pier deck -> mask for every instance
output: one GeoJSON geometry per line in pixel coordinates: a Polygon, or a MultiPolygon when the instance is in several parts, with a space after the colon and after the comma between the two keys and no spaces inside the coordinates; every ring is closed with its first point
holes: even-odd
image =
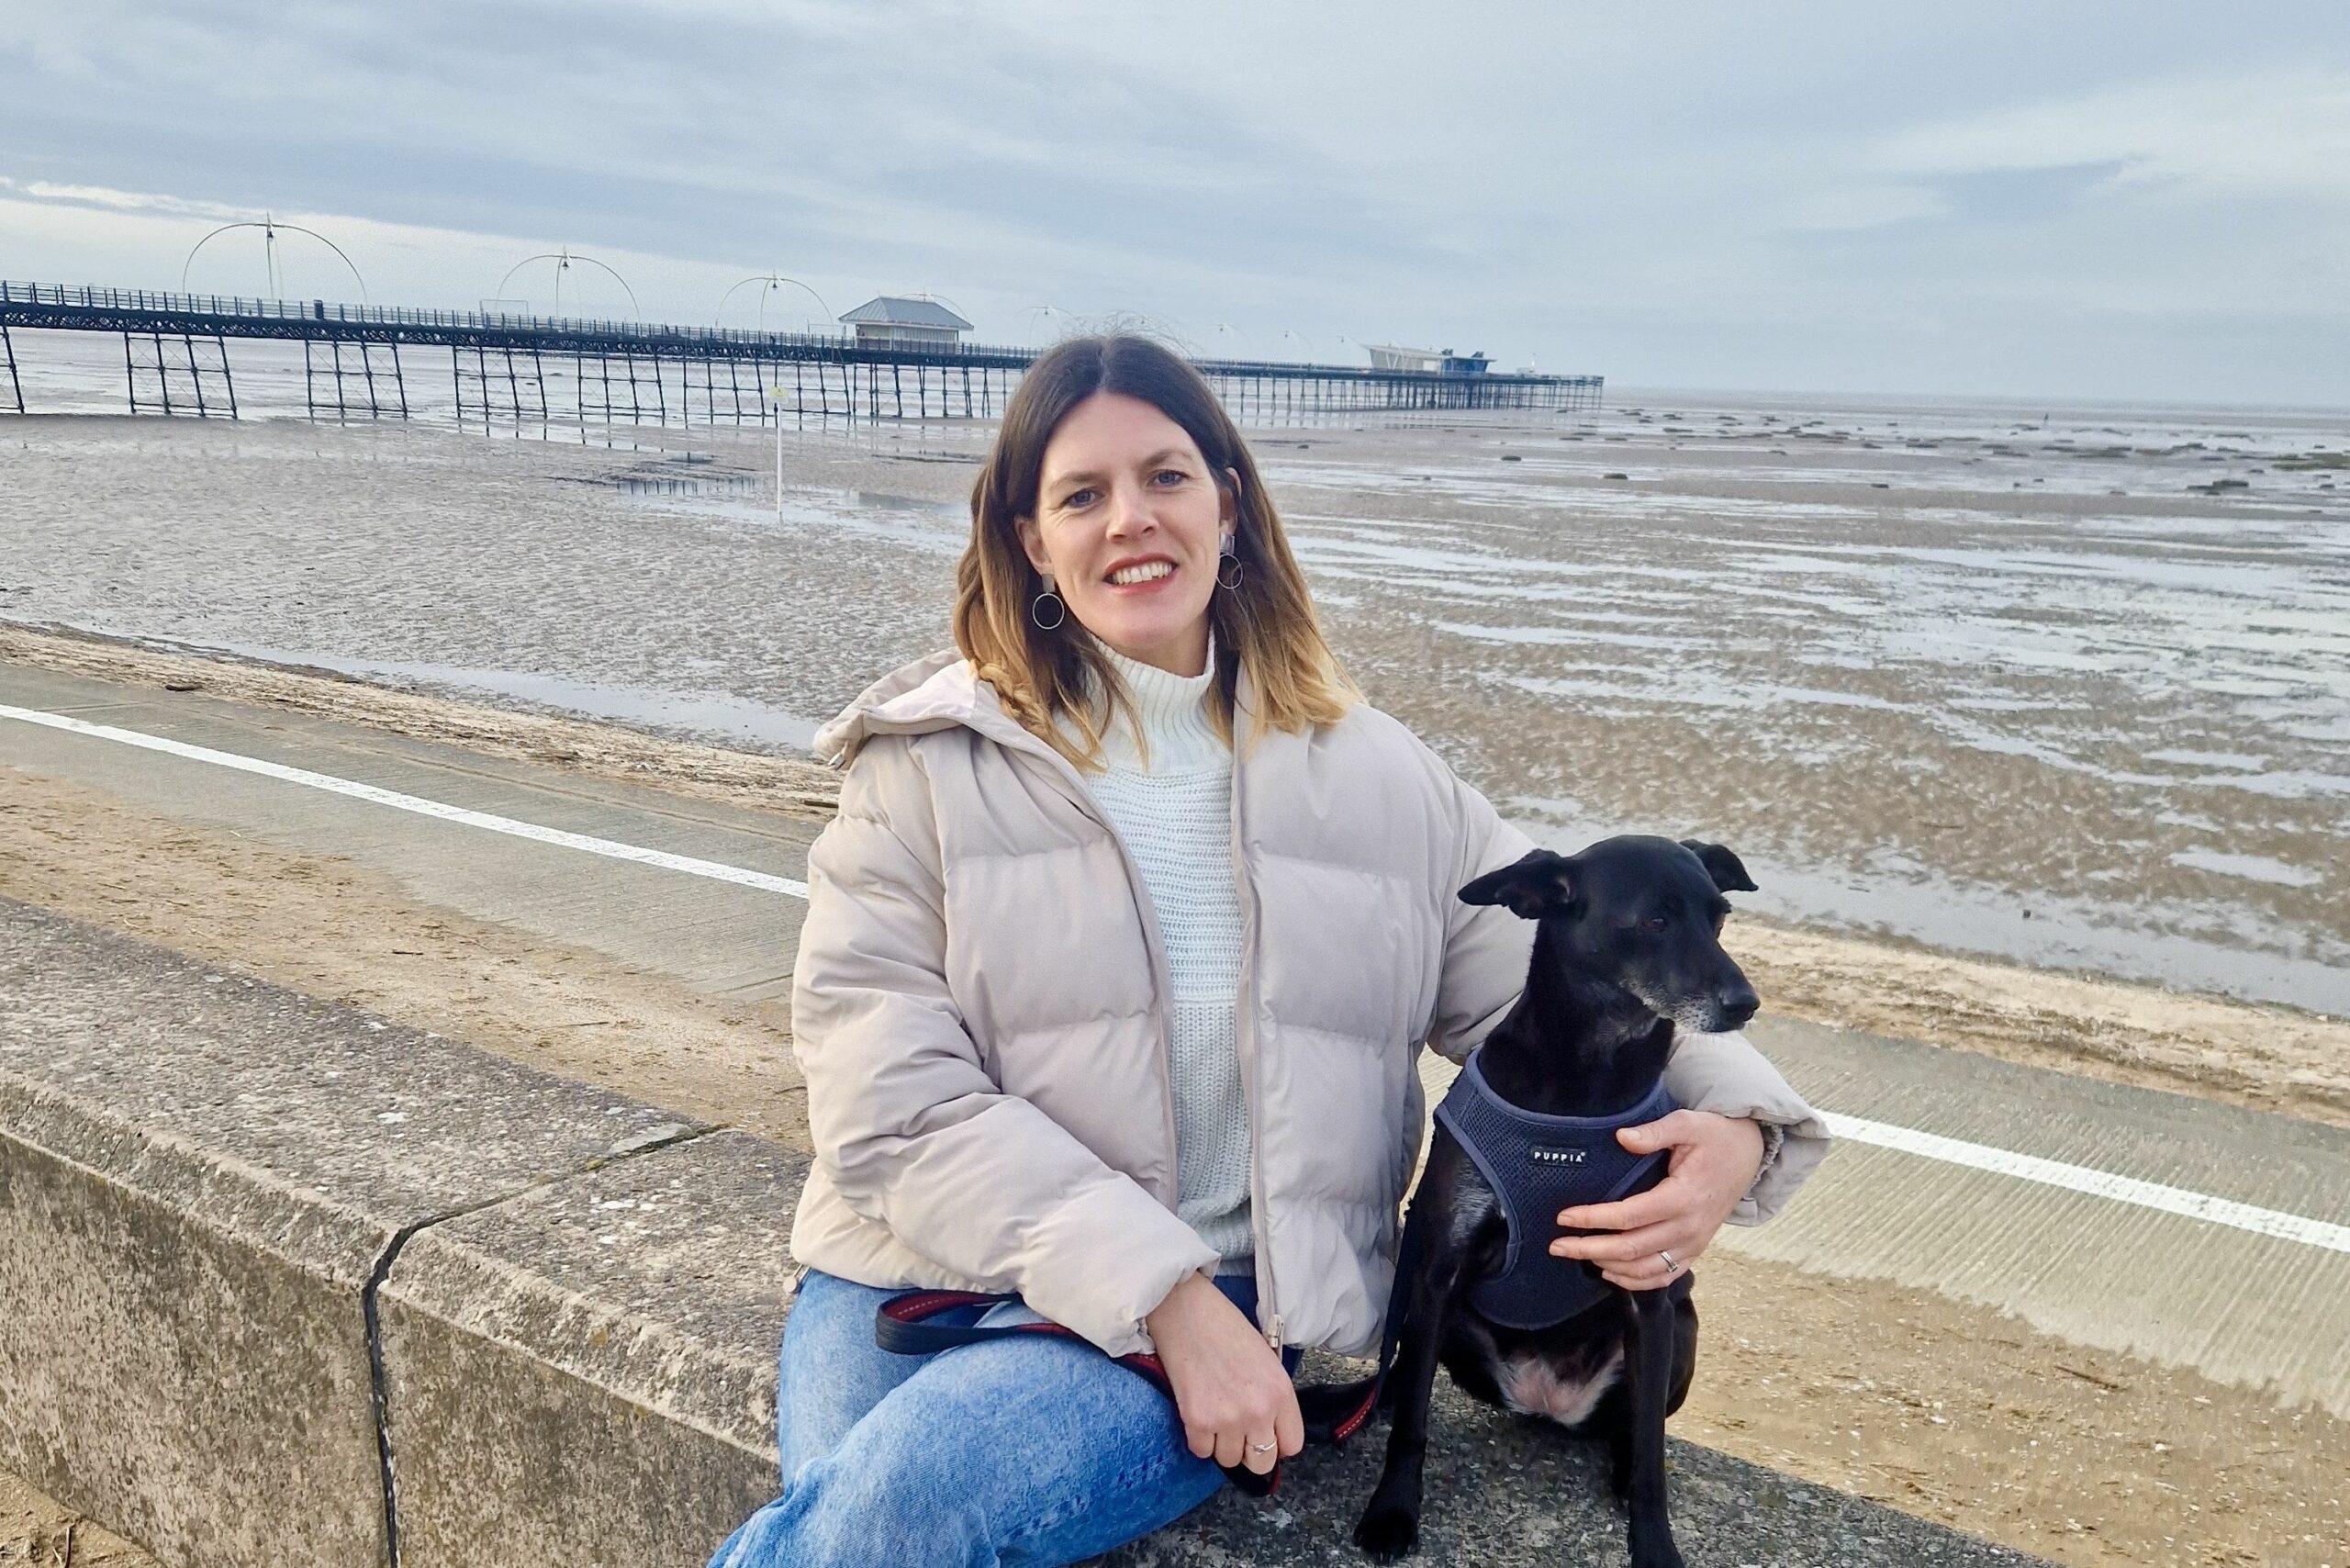
{"type": "MultiPolygon", "coordinates": [[[[239,417],[229,342],[237,339],[301,343],[308,409],[313,418],[410,419],[410,383],[428,375],[453,391],[460,424],[557,420],[756,424],[805,413],[861,418],[994,419],[1038,350],[1005,345],[878,344],[818,334],[153,292],[0,280],[0,411],[38,412],[25,398],[10,330],[118,333],[122,339],[129,412],[239,417]],[[572,407],[548,398],[554,367],[568,371],[572,407]]],[[[1453,374],[1293,362],[1199,358],[1192,361],[1242,421],[1277,422],[1356,411],[1505,409],[1562,409],[1597,407],[1604,382],[1598,375],[1453,374]]]]}

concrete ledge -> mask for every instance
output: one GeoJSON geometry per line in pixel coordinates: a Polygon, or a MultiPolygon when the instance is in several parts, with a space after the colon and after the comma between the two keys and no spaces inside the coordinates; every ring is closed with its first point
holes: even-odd
{"type": "MultiPolygon", "coordinates": [[[[183,1567],[695,1563],[774,1492],[774,1352],[785,1316],[786,1240],[806,1158],[741,1133],[688,1126],[645,1106],[0,900],[0,1464],[183,1567]]],[[[1620,1560],[1623,1530],[1591,1448],[1475,1405],[1442,1389],[1421,1562],[1490,1564],[1620,1560]]],[[[1676,1530],[1693,1563],[1990,1565],[2031,1559],[1690,1445],[1674,1444],[1676,1530]]],[[[1275,1505],[1225,1495],[1173,1529],[1114,1555],[1118,1566],[1355,1562],[1348,1532],[1376,1473],[1385,1435],[1377,1429],[1343,1453],[1309,1453],[1275,1505]]]]}
{"type": "Polygon", "coordinates": [[[533,1188],[637,1143],[688,1131],[665,1114],[13,902],[0,901],[0,1465],[138,1541],[166,1562],[221,1568],[248,1564],[375,1564],[389,1560],[365,1296],[377,1266],[405,1231],[533,1188]]]}
{"type": "Polygon", "coordinates": [[[404,1568],[483,1563],[698,1563],[776,1491],[775,1360],[785,1314],[789,1229],[808,1158],[740,1132],[716,1132],[547,1188],[420,1233],[402,1252],[381,1294],[380,1310],[404,1568]]]}
{"type": "MultiPolygon", "coordinates": [[[[1625,1521],[1609,1495],[1600,1445],[1568,1438],[1541,1423],[1503,1415],[1457,1393],[1439,1376],[1427,1462],[1421,1540],[1414,1563],[1482,1568],[1550,1568],[1559,1563],[1619,1564],[1626,1561],[1625,1521]]],[[[1675,1540],[1693,1568],[2048,1568],[2035,1558],[1677,1439],[1668,1445],[1675,1540]]],[[[1103,1568],[1286,1568],[1368,1562],[1352,1545],[1351,1531],[1380,1474],[1388,1431],[1382,1421],[1342,1450],[1311,1450],[1292,1463],[1279,1499],[1260,1504],[1227,1490],[1177,1525],[1102,1559],[1103,1568]]],[[[1311,1356],[1302,1376],[1314,1382],[1359,1375],[1364,1367],[1311,1356]]]]}

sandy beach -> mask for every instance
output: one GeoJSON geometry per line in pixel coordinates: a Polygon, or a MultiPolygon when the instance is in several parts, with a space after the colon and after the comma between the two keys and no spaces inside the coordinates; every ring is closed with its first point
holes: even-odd
{"type": "MultiPolygon", "coordinates": [[[[1775,1013],[2143,1086],[2165,1088],[2350,1127],[2350,1023],[2309,1012],[1934,951],[1913,942],[1864,938],[1747,915],[1732,927],[1733,947],[1775,1013]]],[[[495,709],[319,672],[159,652],[99,638],[0,627],[0,660],[263,703],[737,804],[815,820],[830,815],[836,775],[805,761],[660,739],[612,725],[495,709]]],[[[49,863],[48,878],[20,896],[56,904],[75,871],[62,854],[49,863]]],[[[39,788],[28,781],[12,790],[11,820],[21,824],[43,820],[39,788]]],[[[318,942],[314,963],[332,969],[338,950],[364,951],[380,943],[318,942]]],[[[308,915],[290,916],[274,944],[293,944],[314,927],[308,915]]],[[[102,915],[110,924],[138,917],[139,900],[123,897],[102,915]]],[[[517,996],[510,1015],[527,1034],[528,999],[517,996]]],[[[222,878],[221,888],[278,879],[258,876],[222,878]]],[[[180,946],[197,933],[173,927],[162,939],[180,946]]],[[[718,1048],[699,1039],[681,1061],[718,1048]]],[[[188,904],[208,908],[214,895],[196,893],[188,904]]],[[[451,1031],[472,1037],[485,1020],[451,1031]]]]}
{"type": "MultiPolygon", "coordinates": [[[[1764,888],[1751,912],[1803,926],[2350,1015],[2350,907],[2337,894],[2350,817],[2350,492],[2333,487],[2350,447],[2342,416],[2035,414],[2025,431],[1986,408],[1890,405],[1838,412],[1753,405],[1253,432],[1259,456],[1344,659],[1367,689],[1539,835],[1567,848],[1609,830],[1700,833],[1738,847],[1764,888]]],[[[55,418],[0,421],[0,621],[353,675],[372,683],[789,757],[867,680],[945,643],[945,613],[984,427],[958,424],[788,431],[779,521],[769,436],[727,428],[466,438],[424,429],[55,418]]]]}
{"type": "MultiPolygon", "coordinates": [[[[2184,429],[2104,458],[1988,442],[1979,413],[1894,412],[1924,445],[1775,408],[1692,413],[1676,406],[1561,422],[1257,431],[1259,450],[1344,657],[1363,685],[1528,826],[1563,845],[1617,826],[1706,833],[1737,845],[1765,884],[1730,938],[1774,1012],[2350,1127],[2350,928],[2337,900],[2350,713],[2350,514],[2322,466],[2292,471],[2290,498],[2183,487],[2341,441],[2320,422],[2284,421],[2210,465],[2184,429]]],[[[755,431],[629,431],[614,444],[393,430],[57,419],[0,422],[0,660],[321,717],[809,821],[830,814],[835,778],[804,758],[814,724],[890,665],[935,647],[981,428],[790,431],[780,524],[755,431]]],[[[1707,1370],[1678,1433],[2071,1564],[2336,1562],[2350,1427],[2176,1367],[2080,1349],[1998,1313],[1881,1281],[1827,1277],[1728,1251],[1707,1260],[1707,1370]]],[[[793,1145],[806,1142],[783,1005],[716,999],[603,958],[426,905],[367,869],[162,817],[84,787],[14,772],[0,804],[0,891],[793,1145]]],[[[63,1513],[9,1489],[0,1520],[50,1551],[63,1513]]]]}
{"type": "MultiPolygon", "coordinates": [[[[1704,1260],[1704,1375],[1674,1428],[1681,1436],[2071,1564],[2322,1564],[2344,1525],[2350,1423],[2182,1368],[2070,1344],[1998,1312],[1876,1279],[1825,1275],[1722,1249],[1704,1260]]],[[[710,997],[657,974],[432,904],[352,858],[295,852],[135,806],[97,789],[17,771],[0,800],[0,890],[259,977],[411,1023],[509,1058],[805,1148],[808,1134],[783,1004],[710,997]]],[[[1742,921],[1731,943],[1777,1010],[2273,1109],[2255,1086],[2292,1070],[2336,1071],[2350,1054],[2350,1025],[2275,1009],[1977,962],[1742,921]]],[[[187,688],[269,709],[321,716],[802,818],[822,815],[822,780],[789,760],[718,753],[576,720],[549,720],[312,675],[137,650],[105,643],[1,632],[0,661],[105,676],[138,691],[187,688]]],[[[56,1555],[72,1515],[0,1475],[0,1543],[56,1555]]],[[[73,1531],[74,1560],[140,1568],[148,1560],[84,1520],[73,1531]]],[[[2297,1108],[2336,1126],[2350,1124],[2337,1076],[2297,1108]]]]}

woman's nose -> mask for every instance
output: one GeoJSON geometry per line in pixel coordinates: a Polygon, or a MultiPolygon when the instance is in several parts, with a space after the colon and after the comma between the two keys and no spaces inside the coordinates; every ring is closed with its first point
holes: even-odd
{"type": "Polygon", "coordinates": [[[1148,527],[1156,521],[1149,506],[1149,498],[1139,486],[1118,484],[1113,486],[1109,501],[1109,531],[1113,534],[1129,534],[1148,527]]]}

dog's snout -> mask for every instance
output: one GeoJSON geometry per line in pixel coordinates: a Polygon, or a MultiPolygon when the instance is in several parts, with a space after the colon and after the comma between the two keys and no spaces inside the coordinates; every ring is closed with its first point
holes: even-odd
{"type": "Polygon", "coordinates": [[[1718,992],[1716,1002],[1722,1022],[1721,1028],[1726,1031],[1740,1028],[1751,1020],[1759,1009],[1759,999],[1751,987],[1742,982],[1718,992]]]}

